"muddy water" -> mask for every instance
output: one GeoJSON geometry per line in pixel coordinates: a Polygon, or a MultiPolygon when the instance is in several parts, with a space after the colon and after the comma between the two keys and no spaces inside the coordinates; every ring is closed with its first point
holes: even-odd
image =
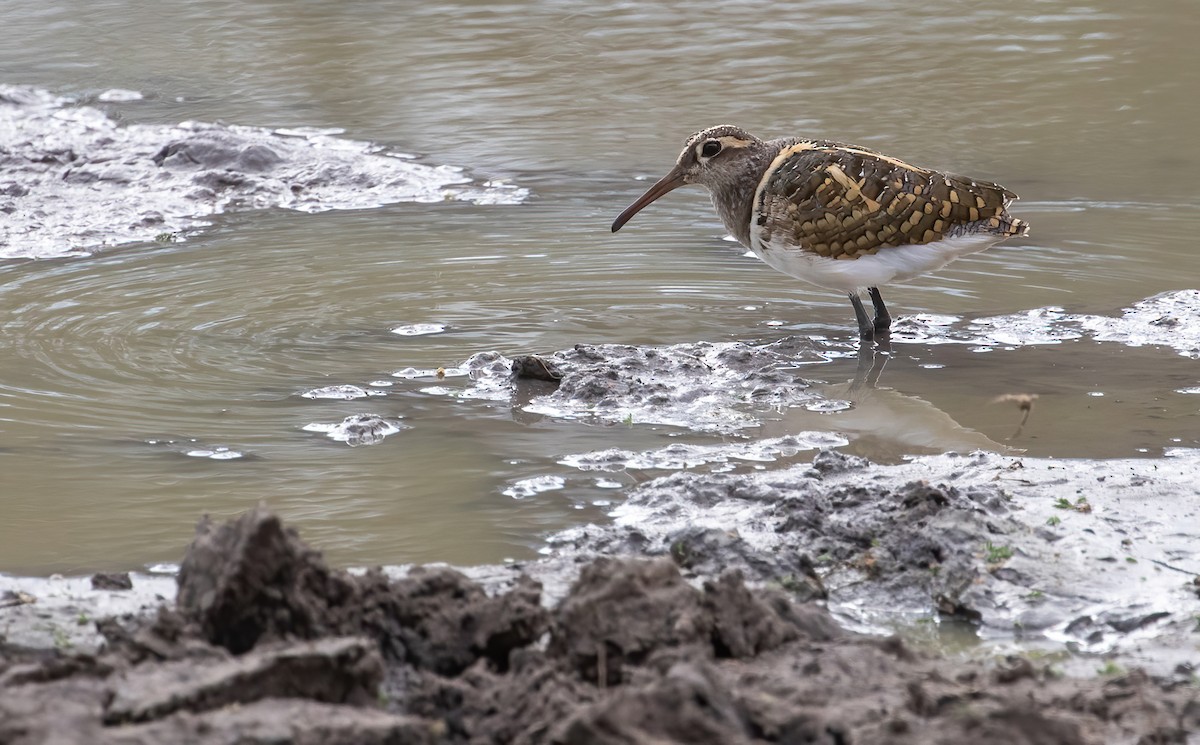
{"type": "MultiPolygon", "coordinates": [[[[0,263],[0,571],[34,573],[132,567],[175,559],[198,513],[233,514],[263,498],[339,563],[480,562],[532,555],[546,531],[600,518],[624,487],[666,471],[634,469],[585,478],[560,459],[609,448],[648,451],[681,442],[703,445],[819,430],[842,433],[849,450],[878,459],[995,444],[1047,457],[1134,457],[1200,445],[1200,382],[1194,349],[1069,336],[1027,347],[1015,322],[1012,343],[951,343],[925,330],[1044,308],[1108,318],[1157,293],[1198,286],[1200,214],[1194,194],[1200,18],[1189,4],[1016,2],[990,9],[953,1],[920,6],[818,1],[783,10],[778,4],[675,3],[654,8],[586,3],[420,5],[194,2],[145,11],[126,3],[12,1],[0,5],[0,83],[37,86],[130,124],[172,126],[187,120],[279,128],[337,128],[345,138],[418,154],[423,165],[462,167],[478,183],[497,178],[531,190],[518,204],[404,201],[371,209],[320,212],[233,209],[165,244],[147,241],[42,260],[10,258],[0,263]],[[454,369],[476,352],[547,353],[585,343],[773,342],[790,336],[819,337],[819,353],[795,361],[837,401],[856,370],[851,312],[844,299],[773,273],[729,244],[701,192],[672,194],[612,236],[610,219],[669,165],[687,133],[726,120],[766,135],[801,133],[858,142],[927,165],[997,180],[1023,195],[1015,212],[1033,223],[1033,235],[887,293],[894,313],[928,319],[898,337],[869,402],[758,412],[758,425],[732,432],[531,412],[517,398],[475,396],[454,369]],[[400,430],[374,445],[352,448],[312,429],[360,413],[376,414],[400,430]],[[1023,429],[1015,406],[990,402],[1009,392],[1039,395],[1023,429]],[[304,396],[343,384],[377,394],[351,402],[304,396]]],[[[734,464],[742,471],[788,461],[734,464]]]]}

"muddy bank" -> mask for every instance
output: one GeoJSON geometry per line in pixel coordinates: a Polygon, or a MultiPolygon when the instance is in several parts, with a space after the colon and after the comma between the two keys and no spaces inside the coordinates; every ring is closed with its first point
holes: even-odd
{"type": "MultiPolygon", "coordinates": [[[[521,574],[493,593],[455,569],[421,566],[396,579],[376,569],[358,575],[332,569],[272,514],[257,509],[223,525],[203,521],[179,571],[176,601],[154,613],[99,621],[106,645],[96,654],[5,646],[0,650],[0,743],[294,742],[298,743],[471,742],[697,742],[954,743],[1182,743],[1200,729],[1200,693],[1187,676],[1152,677],[1139,670],[1089,678],[1065,677],[1041,660],[1015,657],[993,661],[954,661],[924,654],[895,639],[845,631],[817,600],[824,594],[818,577],[802,569],[797,582],[752,588],[742,568],[702,570],[686,551],[657,559],[595,558],[579,562],[565,596],[548,601],[539,582],[521,574]]],[[[928,490],[908,495],[919,506],[939,499],[928,490]]]]}
{"type": "Polygon", "coordinates": [[[1095,668],[1113,654],[1166,675],[1180,665],[1200,666],[1196,620],[1200,615],[1200,505],[1197,498],[1200,458],[1193,450],[1160,460],[1066,461],[985,454],[928,456],[893,466],[879,466],[833,451],[822,451],[811,464],[751,474],[677,473],[638,486],[614,512],[612,526],[588,526],[554,536],[550,545],[563,554],[642,554],[672,556],[684,569],[701,577],[734,567],[756,582],[781,585],[796,593],[827,598],[831,610],[850,627],[882,632],[896,627],[933,633],[950,618],[967,623],[954,628],[959,642],[1073,652],[1081,669],[1095,668]]]}
{"type": "MultiPolygon", "coordinates": [[[[374,144],[339,138],[340,130],[278,129],[188,121],[176,125],[123,124],[105,111],[32,87],[0,86],[0,244],[0,258],[44,258],[85,254],[103,246],[155,240],[175,241],[208,224],[210,216],[229,211],[282,208],[308,212],[369,208],[399,202],[468,201],[477,204],[516,204],[528,196],[527,190],[496,182],[479,182],[452,166],[430,166],[374,144]]],[[[134,105],[141,95],[126,91],[124,96],[107,96],[98,103],[134,105]]]]}

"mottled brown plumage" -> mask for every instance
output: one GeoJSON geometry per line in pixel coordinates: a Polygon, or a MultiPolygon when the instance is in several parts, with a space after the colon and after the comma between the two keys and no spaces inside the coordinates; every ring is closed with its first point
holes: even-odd
{"type": "Polygon", "coordinates": [[[919,168],[866,149],[825,141],[802,141],[785,148],[769,170],[757,195],[757,221],[764,244],[783,233],[800,249],[839,259],[853,259],[895,246],[925,244],[966,232],[986,232],[1005,237],[1026,233],[1027,223],[1006,214],[1007,204],[1017,196],[1000,185],[919,168]]]}
{"type": "Polygon", "coordinates": [[[980,250],[1003,239],[1028,233],[1028,224],[1006,212],[1016,194],[996,184],[916,167],[869,149],[829,141],[792,138],[763,141],[734,126],[722,124],[689,137],[674,169],[615,219],[614,232],[646,205],[678,186],[695,183],[706,187],[725,226],[739,241],[774,268],[812,283],[845,291],[851,296],[864,338],[888,328],[890,320],[877,287],[889,281],[902,281],[939,267],[958,256],[980,250]],[[877,311],[874,323],[867,320],[858,292],[867,288],[877,311]]]}

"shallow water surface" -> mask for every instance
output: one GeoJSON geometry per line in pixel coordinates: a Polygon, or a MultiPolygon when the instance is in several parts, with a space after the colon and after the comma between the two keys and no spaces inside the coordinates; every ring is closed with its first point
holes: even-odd
{"type": "MultiPolygon", "coordinates": [[[[35,86],[125,124],[172,127],[186,121],[336,131],[346,142],[375,143],[431,167],[452,166],[475,186],[501,181],[530,191],[509,203],[434,198],[312,213],[235,204],[168,239],[102,247],[63,244],[64,257],[0,261],[0,571],[23,573],[129,568],[177,559],[198,513],[232,514],[264,499],[339,563],[482,562],[532,555],[548,531],[600,518],[624,488],[670,469],[580,470],[559,461],[608,448],[652,452],[677,443],[709,446],[819,431],[837,434],[852,452],[891,462],[907,454],[990,447],[1061,457],[1137,457],[1200,444],[1200,351],[1188,344],[1139,346],[1088,332],[1026,343],[1054,324],[1020,320],[1031,309],[1110,319],[1153,295],[1198,287],[1200,214],[1194,194],[1200,18],[1189,4],[1017,2],[989,9],[952,1],[920,6],[824,1],[794,5],[727,4],[429,3],[401,10],[388,3],[172,2],[149,14],[128,3],[10,1],[0,6],[0,84],[35,86]],[[922,164],[998,181],[1023,195],[1013,212],[1033,223],[1033,234],[886,293],[894,314],[919,321],[900,327],[874,389],[848,391],[859,363],[846,299],[774,273],[728,241],[702,192],[680,190],[640,214],[616,236],[608,231],[612,218],[670,165],[689,132],[733,120],[764,136],[799,134],[856,142],[922,164]],[[816,337],[819,354],[794,360],[824,402],[754,411],[755,426],[730,431],[546,412],[515,395],[491,395],[456,372],[472,354],[548,354],[582,344],[668,345],[695,342],[767,344],[792,337],[816,337]],[[318,430],[366,412],[396,429],[375,444],[352,447],[318,430]],[[1025,426],[1016,405],[995,400],[1006,394],[1037,394],[1025,426]],[[329,399],[328,386],[357,386],[363,398],[329,399]]],[[[766,469],[812,456],[800,451],[772,461],[734,458],[705,468],[766,469]]]]}

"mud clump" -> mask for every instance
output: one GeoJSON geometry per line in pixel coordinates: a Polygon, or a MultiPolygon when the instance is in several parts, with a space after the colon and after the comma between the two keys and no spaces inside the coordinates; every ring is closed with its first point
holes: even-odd
{"type": "Polygon", "coordinates": [[[530,644],[545,630],[547,613],[539,604],[541,586],[526,578],[519,578],[507,594],[493,598],[459,572],[446,568],[415,568],[407,577],[393,582],[377,569],[358,577],[330,569],[319,553],[306,545],[294,530],[285,528],[277,516],[259,507],[219,526],[204,518],[180,568],[177,610],[196,625],[206,641],[240,655],[262,642],[361,634],[374,638],[385,655],[392,659],[447,674],[455,674],[482,656],[504,668],[510,648],[530,644]]]}
{"type": "MultiPolygon", "coordinates": [[[[151,618],[108,619],[100,624],[110,643],[98,656],[0,647],[0,743],[118,743],[614,743],[1136,743],[1183,742],[1200,727],[1200,693],[1187,683],[1153,680],[1138,670],[1118,677],[1086,680],[1058,677],[1025,658],[996,665],[938,659],[914,652],[897,639],[860,636],[840,628],[821,604],[798,601],[780,589],[751,587],[740,568],[685,579],[674,559],[599,558],[582,562],[565,596],[547,610],[539,584],[523,575],[490,592],[454,569],[424,567],[396,580],[377,570],[358,575],[332,569],[273,514],[257,508],[222,525],[204,519],[183,562],[176,605],[151,618]]],[[[937,510],[942,493],[914,486],[896,497],[937,510]]]]}
{"type": "Polygon", "coordinates": [[[700,592],[686,582],[673,563],[663,560],[636,563],[611,559],[598,559],[583,569],[569,596],[560,604],[548,651],[554,657],[561,659],[583,680],[595,681],[601,685],[619,685],[638,667],[660,667],[682,659],[752,656],[776,648],[805,634],[819,638],[834,638],[840,633],[826,614],[818,613],[816,618],[801,618],[805,610],[770,592],[752,594],[744,585],[741,574],[733,571],[705,584],[700,592]]]}
{"type": "Polygon", "coordinates": [[[336,633],[342,611],[356,595],[356,585],[346,576],[330,571],[319,554],[302,543],[295,532],[284,528],[277,516],[257,508],[224,525],[215,525],[208,517],[202,519],[180,569],[178,580],[177,609],[197,623],[205,639],[238,655],[251,649],[260,641],[291,637],[306,639],[336,633]]]}

